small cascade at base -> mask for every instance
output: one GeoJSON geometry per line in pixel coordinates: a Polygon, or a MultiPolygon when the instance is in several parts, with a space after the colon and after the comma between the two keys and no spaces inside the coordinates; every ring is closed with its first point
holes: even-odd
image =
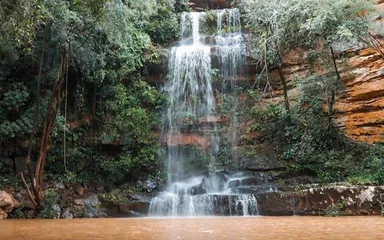
{"type": "Polygon", "coordinates": [[[218,176],[210,177],[197,177],[181,182],[177,182],[168,187],[167,190],[162,193],[151,201],[149,216],[210,216],[214,215],[219,216],[254,216],[258,215],[258,205],[256,196],[249,194],[237,194],[229,187],[233,181],[239,181],[235,178],[231,178],[224,175],[220,175],[225,178],[217,182],[218,176]],[[219,189],[212,188],[211,182],[219,183],[219,189]]]}
{"type": "MultiPolygon", "coordinates": [[[[161,193],[150,202],[149,216],[209,216],[213,215],[226,216],[247,216],[258,215],[258,203],[255,195],[238,193],[237,187],[242,180],[234,173],[223,173],[212,171],[204,176],[191,172],[187,166],[189,161],[194,161],[193,157],[185,150],[185,146],[179,146],[183,135],[193,132],[198,134],[201,139],[198,147],[211,157],[209,165],[215,166],[222,141],[228,142],[234,147],[237,142],[237,122],[236,115],[227,116],[230,120],[229,128],[230,132],[228,139],[221,139],[216,121],[217,102],[222,102],[235,92],[235,83],[234,79],[244,71],[245,59],[245,47],[241,29],[239,9],[224,9],[205,12],[198,12],[182,13],[181,18],[181,38],[180,45],[172,48],[170,52],[168,66],[168,80],[163,89],[168,97],[167,108],[162,121],[162,141],[167,147],[166,162],[167,160],[168,182],[166,190],[161,193]],[[212,25],[212,15],[216,20],[216,26],[212,25]],[[213,76],[213,72],[217,72],[217,80],[213,76]]],[[[234,102],[231,112],[236,112],[236,102],[234,102]]]]}

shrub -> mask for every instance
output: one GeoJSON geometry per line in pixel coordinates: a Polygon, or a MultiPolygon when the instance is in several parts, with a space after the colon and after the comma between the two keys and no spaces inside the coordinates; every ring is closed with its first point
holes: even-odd
{"type": "Polygon", "coordinates": [[[366,153],[364,160],[366,167],[366,172],[371,178],[371,179],[379,184],[384,184],[384,146],[381,144],[375,144],[370,151],[366,153]]]}
{"type": "Polygon", "coordinates": [[[339,201],[334,204],[329,205],[324,211],[324,215],[330,217],[336,217],[346,215],[346,209],[347,205],[346,201],[339,201]]]}

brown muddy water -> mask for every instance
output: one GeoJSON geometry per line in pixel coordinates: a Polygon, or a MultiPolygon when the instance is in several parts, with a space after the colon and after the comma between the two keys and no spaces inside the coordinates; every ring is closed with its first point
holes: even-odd
{"type": "Polygon", "coordinates": [[[135,219],[131,218],[123,219],[85,219],[63,220],[6,220],[0,221],[0,240],[26,239],[30,240],[39,239],[47,240],[56,239],[84,240],[107,239],[151,240],[190,239],[196,240],[217,239],[242,239],[307,240],[332,240],[336,239],[351,240],[384,240],[384,217],[339,217],[333,218],[319,217],[221,217],[210,217],[206,218],[147,218],[135,219]]]}

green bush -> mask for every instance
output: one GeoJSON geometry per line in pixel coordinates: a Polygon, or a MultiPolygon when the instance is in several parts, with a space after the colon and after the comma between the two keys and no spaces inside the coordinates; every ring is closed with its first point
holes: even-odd
{"type": "Polygon", "coordinates": [[[51,219],[58,218],[60,214],[57,210],[53,208],[54,204],[57,202],[58,198],[58,193],[53,189],[49,188],[44,191],[44,201],[41,206],[41,210],[39,214],[39,217],[47,219],[51,219]]]}
{"type": "Polygon", "coordinates": [[[366,172],[370,177],[371,179],[379,184],[384,184],[384,146],[381,144],[375,144],[370,151],[366,153],[364,160],[366,167],[366,172]]]}
{"type": "Polygon", "coordinates": [[[347,203],[346,201],[339,201],[334,204],[329,205],[325,210],[324,213],[325,216],[331,217],[335,217],[342,216],[346,215],[346,211],[347,203]]]}
{"type": "MultiPolygon", "coordinates": [[[[289,113],[281,104],[271,104],[267,106],[253,106],[250,111],[250,117],[253,122],[251,130],[261,133],[261,141],[272,145],[281,163],[287,166],[290,171],[298,173],[309,174],[317,177],[319,181],[325,182],[342,181],[360,170],[362,165],[362,155],[368,148],[363,144],[359,144],[350,140],[345,136],[330,122],[328,113],[324,111],[324,106],[330,97],[330,93],[340,88],[339,84],[335,83],[332,76],[325,75],[320,77],[316,76],[299,81],[298,86],[300,96],[297,103],[293,105],[289,113]]],[[[251,148],[258,148],[257,144],[250,139],[246,139],[245,143],[248,152],[253,152],[251,148]]]]}

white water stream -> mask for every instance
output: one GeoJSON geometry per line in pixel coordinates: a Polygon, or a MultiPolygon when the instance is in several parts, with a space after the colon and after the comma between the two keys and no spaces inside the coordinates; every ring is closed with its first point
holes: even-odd
{"type": "MultiPolygon", "coordinates": [[[[183,13],[181,17],[181,45],[171,49],[168,67],[168,80],[164,86],[164,90],[168,97],[168,106],[163,121],[163,137],[168,147],[167,153],[168,183],[167,189],[158,196],[152,200],[150,207],[150,216],[197,216],[220,215],[258,215],[257,200],[254,195],[246,194],[237,194],[230,189],[231,181],[238,181],[237,177],[227,173],[212,173],[208,176],[202,176],[186,177],[192,174],[186,166],[191,156],[185,150],[178,142],[186,127],[196,125],[203,120],[215,119],[215,112],[217,101],[216,92],[221,92],[220,98],[225,98],[235,90],[234,78],[244,70],[245,56],[245,48],[241,31],[240,14],[238,9],[226,9],[201,13],[197,12],[183,13]],[[203,28],[209,28],[206,21],[213,16],[216,18],[215,34],[209,36],[201,33],[203,28]],[[220,89],[214,89],[212,74],[214,70],[218,71],[218,79],[223,83],[220,89]]],[[[220,139],[215,121],[213,121],[213,126],[197,129],[202,139],[206,139],[200,147],[209,150],[213,157],[219,150],[220,139]]],[[[236,128],[237,120],[235,115],[230,117],[232,133],[230,141],[233,147],[237,142],[236,128]]]]}

